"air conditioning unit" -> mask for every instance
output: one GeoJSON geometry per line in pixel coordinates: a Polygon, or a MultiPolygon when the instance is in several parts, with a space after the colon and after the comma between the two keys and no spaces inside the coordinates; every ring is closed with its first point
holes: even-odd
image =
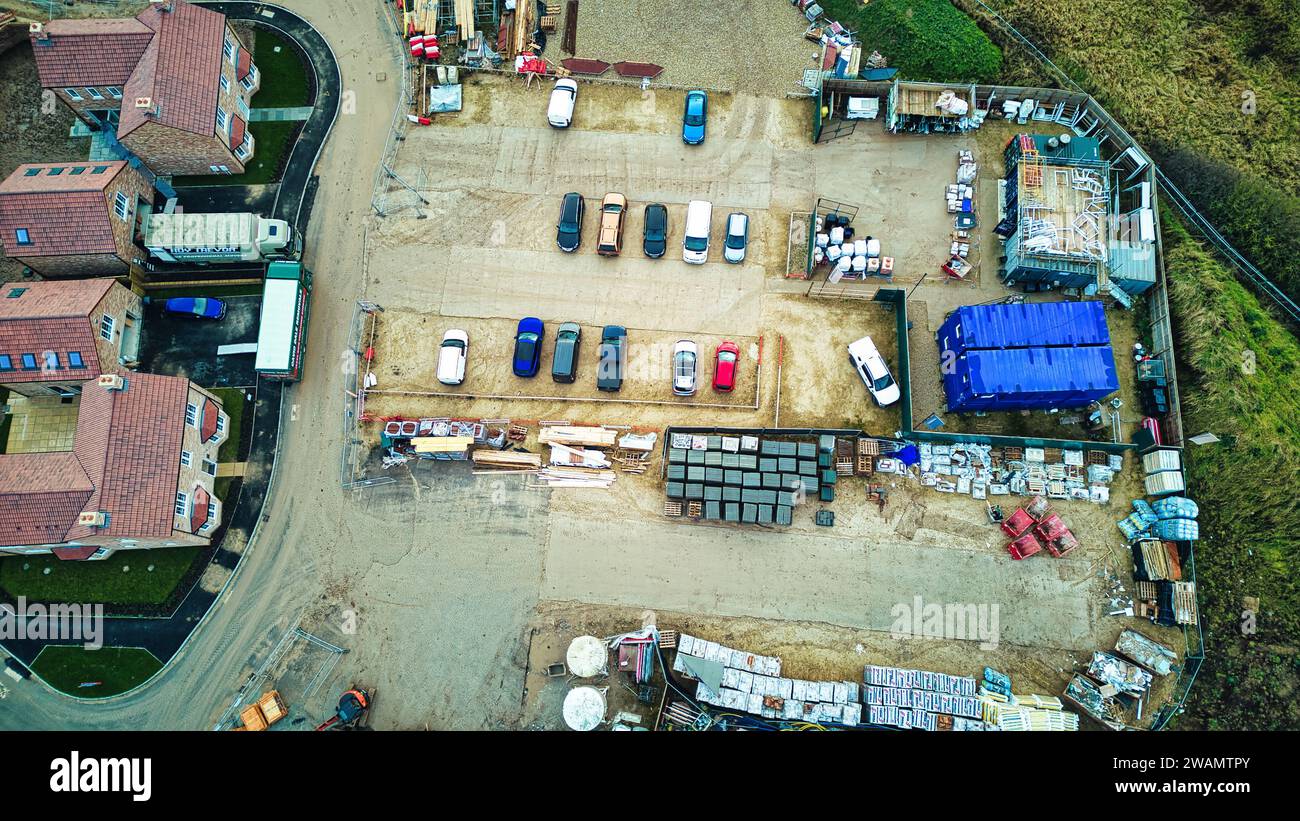
{"type": "Polygon", "coordinates": [[[106,526],[108,520],[107,513],[102,511],[87,511],[80,513],[78,520],[78,525],[86,527],[97,528],[106,526]]]}
{"type": "Polygon", "coordinates": [[[102,374],[97,379],[97,385],[110,391],[117,390],[123,390],[125,386],[125,379],[121,375],[115,374],[102,374]]]}

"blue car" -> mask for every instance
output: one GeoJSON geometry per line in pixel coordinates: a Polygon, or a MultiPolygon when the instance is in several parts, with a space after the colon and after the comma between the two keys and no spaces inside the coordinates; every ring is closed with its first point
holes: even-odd
{"type": "Polygon", "coordinates": [[[165,312],[171,314],[213,320],[221,320],[225,315],[227,307],[222,299],[198,297],[192,298],[170,298],[166,300],[164,307],[165,312]]]}
{"type": "Polygon", "coordinates": [[[705,90],[691,90],[686,94],[683,124],[683,141],[689,145],[698,145],[704,141],[707,116],[708,99],[705,90]]]}
{"type": "Polygon", "coordinates": [[[513,359],[513,373],[520,377],[534,377],[538,372],[544,335],[544,324],[540,319],[533,317],[526,317],[519,322],[515,339],[513,359]]]}

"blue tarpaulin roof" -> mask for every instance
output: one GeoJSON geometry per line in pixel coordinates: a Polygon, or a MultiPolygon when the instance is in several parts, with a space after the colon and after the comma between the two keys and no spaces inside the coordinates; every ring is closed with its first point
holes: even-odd
{"type": "Polygon", "coordinates": [[[959,307],[940,327],[937,337],[942,350],[996,349],[1109,345],[1110,337],[1102,303],[1097,301],[1007,304],[959,307]]]}
{"type": "Polygon", "coordinates": [[[864,80],[875,81],[880,81],[892,79],[899,69],[896,68],[869,68],[861,71],[859,77],[864,80]]]}
{"type": "Polygon", "coordinates": [[[949,410],[959,412],[1067,408],[1082,407],[1119,390],[1118,377],[1112,350],[1105,346],[1068,348],[1025,348],[1001,350],[970,350],[957,357],[950,372],[943,377],[949,410]]]}

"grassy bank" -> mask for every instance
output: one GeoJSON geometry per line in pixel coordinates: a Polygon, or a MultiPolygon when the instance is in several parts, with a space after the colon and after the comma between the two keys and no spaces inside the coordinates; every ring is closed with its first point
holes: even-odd
{"type": "Polygon", "coordinates": [[[878,50],[905,79],[942,82],[992,82],[1000,75],[1002,52],[972,20],[946,0],[877,0],[865,6],[858,0],[822,0],[820,4],[831,18],[859,34],[867,52],[878,50]]]}
{"type": "Polygon", "coordinates": [[[0,559],[0,590],[12,598],[23,596],[34,602],[86,602],[110,605],[159,605],[165,603],[201,551],[196,547],[176,547],[147,551],[123,550],[101,561],[62,561],[52,555],[15,557],[0,559]]]}
{"type": "Polygon", "coordinates": [[[52,645],[44,648],[34,661],[32,670],[55,688],[67,694],[83,698],[107,697],[131,690],[154,675],[163,666],[150,652],[137,648],[104,648],[89,651],[78,645],[68,646],[52,645]]]}

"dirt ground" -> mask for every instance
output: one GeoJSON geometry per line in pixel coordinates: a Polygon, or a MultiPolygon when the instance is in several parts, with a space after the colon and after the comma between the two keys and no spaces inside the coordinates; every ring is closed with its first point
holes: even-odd
{"type": "MultiPolygon", "coordinates": [[[[0,119],[0,178],[7,177],[18,165],[31,162],[52,162],[86,157],[90,138],[72,138],[68,134],[76,119],[69,109],[53,100],[43,101],[30,43],[24,40],[0,55],[0,110],[5,113],[0,119]]],[[[19,278],[23,266],[8,258],[0,256],[0,282],[19,278]]]]}

